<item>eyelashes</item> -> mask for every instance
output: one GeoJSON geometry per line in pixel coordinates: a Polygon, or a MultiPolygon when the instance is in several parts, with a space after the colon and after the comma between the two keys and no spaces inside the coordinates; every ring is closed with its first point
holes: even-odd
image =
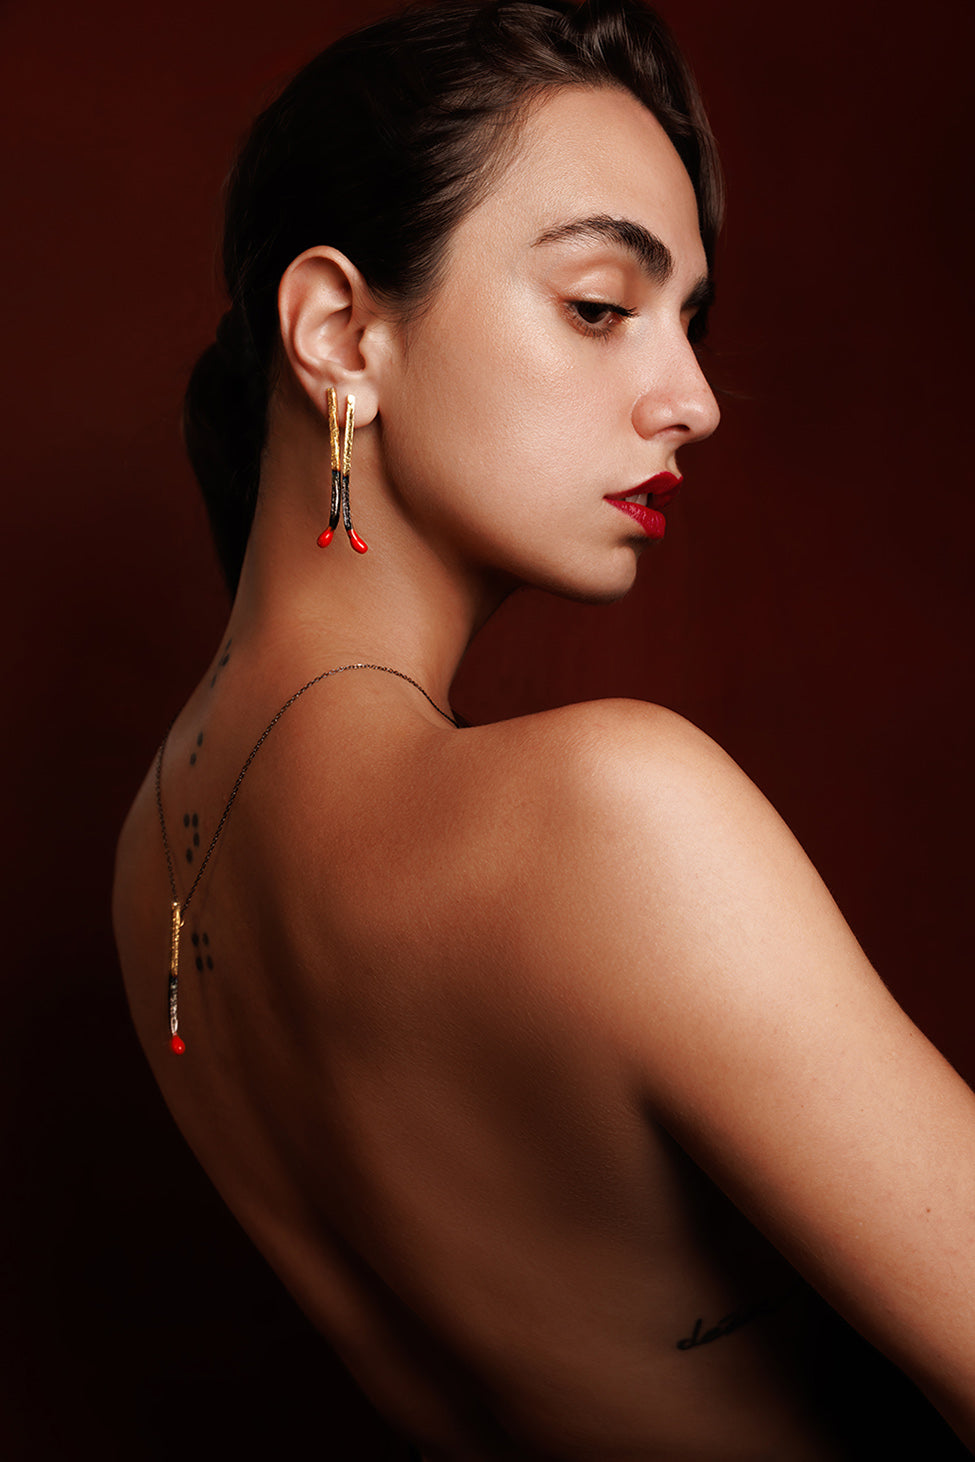
{"type": "Polygon", "coordinates": [[[632,318],[636,312],[623,306],[606,301],[580,300],[568,300],[565,305],[572,324],[584,334],[594,338],[606,337],[614,332],[624,320],[632,318]]]}
{"type": "MultiPolygon", "coordinates": [[[[634,317],[638,311],[607,301],[580,300],[567,300],[564,305],[573,326],[583,334],[593,338],[606,338],[615,333],[623,322],[634,317]]],[[[708,324],[708,309],[704,307],[695,310],[688,321],[686,331],[688,340],[695,346],[703,342],[707,334],[708,324]]]]}

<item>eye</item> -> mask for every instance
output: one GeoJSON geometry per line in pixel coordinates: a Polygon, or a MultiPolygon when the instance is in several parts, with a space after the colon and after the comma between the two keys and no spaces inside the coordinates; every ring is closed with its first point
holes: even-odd
{"type": "Polygon", "coordinates": [[[566,307],[574,324],[582,333],[595,337],[607,336],[616,329],[621,321],[632,317],[635,312],[621,305],[603,301],[583,300],[571,300],[566,302],[566,307]]]}

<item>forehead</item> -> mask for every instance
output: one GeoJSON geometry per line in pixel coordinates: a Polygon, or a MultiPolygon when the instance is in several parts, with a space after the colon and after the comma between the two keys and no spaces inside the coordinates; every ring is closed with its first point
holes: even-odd
{"type": "Polygon", "coordinates": [[[600,216],[633,220],[650,230],[671,250],[680,274],[701,275],[706,269],[694,189],[684,165],[657,119],[631,94],[622,89],[573,87],[546,94],[529,110],[511,160],[485,198],[457,227],[453,250],[529,246],[540,235],[573,219],[600,216]]]}

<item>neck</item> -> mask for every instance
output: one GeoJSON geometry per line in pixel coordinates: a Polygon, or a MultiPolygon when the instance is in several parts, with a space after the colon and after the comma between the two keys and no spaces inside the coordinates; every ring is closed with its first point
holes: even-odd
{"type": "Polygon", "coordinates": [[[352,475],[353,513],[357,529],[370,545],[367,554],[354,553],[340,524],[327,548],[317,546],[317,537],[328,516],[328,483],[317,461],[308,473],[283,472],[272,460],[262,475],[261,494],[228,630],[236,646],[281,666],[282,674],[300,677],[348,660],[370,660],[412,675],[440,705],[447,702],[451,683],[472,637],[514,586],[449,559],[411,527],[385,496],[370,490],[370,471],[352,475]]]}

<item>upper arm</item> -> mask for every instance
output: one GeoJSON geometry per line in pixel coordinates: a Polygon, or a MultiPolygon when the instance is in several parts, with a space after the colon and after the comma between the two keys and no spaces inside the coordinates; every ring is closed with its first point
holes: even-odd
{"type": "Polygon", "coordinates": [[[614,1043],[642,1101],[831,1303],[917,1380],[960,1430],[975,1428],[975,1096],[896,1004],[867,961],[814,869],[784,824],[743,774],[707,738],[667,712],[611,704],[588,708],[593,737],[578,736],[557,829],[537,848],[533,878],[537,936],[569,999],[582,1000],[600,1038],[614,1043]]]}

